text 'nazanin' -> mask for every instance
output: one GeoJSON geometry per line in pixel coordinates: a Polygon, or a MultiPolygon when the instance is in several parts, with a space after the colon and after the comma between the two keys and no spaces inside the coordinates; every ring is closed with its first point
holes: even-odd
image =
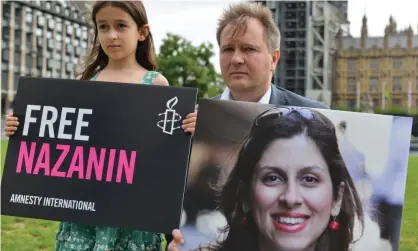
{"type": "MultiPolygon", "coordinates": [[[[16,169],[16,173],[21,173],[23,169],[26,174],[90,180],[93,179],[100,181],[123,183],[132,184],[134,175],[137,154],[136,151],[130,151],[130,155],[126,150],[109,149],[90,146],[72,146],[68,144],[57,144],[21,141],[20,144],[16,169]],[[94,169],[94,178],[91,177],[94,169]],[[125,180],[121,181],[123,176],[125,176],[125,180]],[[116,177],[113,176],[116,170],[116,177]]],[[[75,140],[88,141],[90,136],[81,134],[81,127],[88,127],[89,122],[84,120],[84,115],[92,115],[93,109],[78,109],[77,120],[75,124],[75,131],[74,135],[64,133],[65,127],[72,127],[72,121],[67,119],[67,114],[76,112],[77,108],[63,107],[60,115],[57,108],[49,106],[28,105],[26,111],[23,132],[23,136],[27,136],[29,131],[30,124],[37,124],[38,118],[31,113],[34,111],[41,111],[37,117],[41,117],[39,125],[39,137],[45,137],[45,132],[48,128],[49,138],[55,138],[55,134],[53,126],[55,122],[59,121],[58,131],[56,138],[68,140],[75,140]]]]}

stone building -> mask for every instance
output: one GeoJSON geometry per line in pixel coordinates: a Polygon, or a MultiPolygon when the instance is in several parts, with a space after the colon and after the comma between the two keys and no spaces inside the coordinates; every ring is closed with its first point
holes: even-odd
{"type": "Polygon", "coordinates": [[[20,76],[48,77],[59,78],[74,78],[74,69],[86,53],[90,37],[91,28],[85,14],[89,3],[77,1],[38,1],[0,1],[0,8],[1,18],[0,33],[2,49],[0,55],[2,68],[0,72],[2,100],[2,114],[10,107],[14,98],[20,76]]]}
{"type": "Polygon", "coordinates": [[[337,37],[337,51],[335,61],[336,67],[333,76],[334,80],[333,89],[333,107],[353,110],[361,108],[370,110],[371,108],[378,109],[387,109],[392,107],[405,108],[415,112],[418,104],[418,34],[414,34],[411,27],[399,31],[397,25],[393,17],[389,17],[389,22],[385,29],[383,37],[374,37],[368,36],[367,27],[367,17],[364,16],[362,22],[361,37],[343,36],[340,31],[337,37]]]}

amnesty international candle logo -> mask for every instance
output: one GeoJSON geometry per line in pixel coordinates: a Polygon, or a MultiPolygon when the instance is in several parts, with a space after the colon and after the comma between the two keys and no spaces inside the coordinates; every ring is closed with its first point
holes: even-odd
{"type": "Polygon", "coordinates": [[[176,122],[179,122],[182,118],[176,111],[176,110],[172,108],[178,103],[178,99],[179,98],[175,97],[167,101],[166,106],[167,104],[167,108],[164,113],[161,113],[157,116],[161,116],[165,115],[163,119],[157,122],[157,126],[162,129],[163,133],[171,135],[173,135],[174,130],[178,129],[182,126],[176,126],[176,122]]]}

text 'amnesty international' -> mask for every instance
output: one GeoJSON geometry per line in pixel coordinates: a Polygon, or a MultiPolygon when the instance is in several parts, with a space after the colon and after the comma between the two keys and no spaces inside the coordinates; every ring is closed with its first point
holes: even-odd
{"type": "Polygon", "coordinates": [[[31,205],[60,208],[79,210],[88,211],[96,211],[94,202],[83,201],[75,200],[63,199],[59,198],[45,197],[30,195],[16,194],[12,194],[10,201],[12,203],[17,203],[31,205]]]}

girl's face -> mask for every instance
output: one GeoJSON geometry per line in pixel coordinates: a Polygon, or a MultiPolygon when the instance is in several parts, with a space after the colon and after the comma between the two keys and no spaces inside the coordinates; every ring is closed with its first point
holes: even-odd
{"type": "MultiPolygon", "coordinates": [[[[327,164],[313,140],[304,134],[300,134],[289,139],[278,139],[272,142],[263,154],[255,170],[252,183],[252,200],[250,206],[256,223],[260,232],[260,244],[274,247],[274,249],[283,251],[290,250],[306,251],[314,249],[316,241],[328,225],[330,217],[339,214],[341,203],[341,198],[333,202],[332,182],[327,164]]],[[[342,197],[342,192],[344,187],[342,182],[339,197],[342,197]]]]}
{"type": "Polygon", "coordinates": [[[129,57],[135,57],[138,41],[144,41],[149,31],[148,24],[141,28],[137,26],[137,25],[131,16],[123,10],[119,8],[110,6],[106,6],[99,10],[96,15],[96,20],[98,32],[98,38],[102,48],[110,60],[120,60],[129,57]]]}

